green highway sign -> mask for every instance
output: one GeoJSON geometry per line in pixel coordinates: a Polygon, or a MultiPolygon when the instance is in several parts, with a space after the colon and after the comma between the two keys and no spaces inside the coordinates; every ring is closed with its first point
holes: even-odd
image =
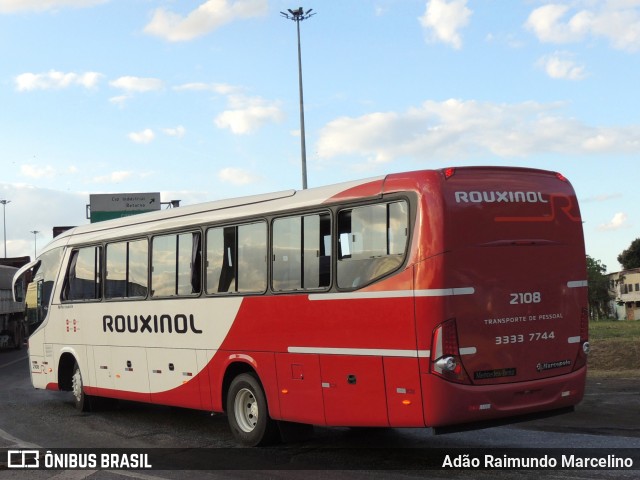
{"type": "Polygon", "coordinates": [[[147,212],[160,210],[160,192],[154,192],[150,193],[125,193],[103,194],[90,194],[90,217],[91,223],[114,219],[147,212]]]}

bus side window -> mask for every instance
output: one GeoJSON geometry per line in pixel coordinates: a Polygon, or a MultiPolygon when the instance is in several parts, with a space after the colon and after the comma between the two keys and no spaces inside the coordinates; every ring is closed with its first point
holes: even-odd
{"type": "Polygon", "coordinates": [[[178,235],[177,254],[177,287],[176,291],[177,295],[190,295],[200,293],[200,265],[201,261],[200,248],[200,232],[195,232],[178,235]]]}
{"type": "Polygon", "coordinates": [[[206,254],[207,256],[206,269],[207,293],[223,293],[236,290],[235,285],[236,241],[236,227],[224,227],[222,228],[212,228],[207,231],[207,241],[206,254]]]}
{"type": "Polygon", "coordinates": [[[267,233],[266,222],[261,222],[245,225],[238,226],[238,253],[237,270],[236,274],[237,278],[237,291],[244,293],[256,293],[265,291],[267,284],[267,233]]]}
{"type": "Polygon", "coordinates": [[[191,244],[192,242],[191,261],[190,265],[191,267],[191,275],[190,279],[191,291],[192,294],[199,294],[202,290],[202,241],[200,232],[192,233],[191,244]]]}
{"type": "Polygon", "coordinates": [[[117,298],[126,297],[126,284],[127,274],[126,270],[127,250],[127,242],[119,242],[121,243],[110,244],[106,246],[106,257],[105,288],[105,298],[117,298]]]}
{"type": "Polygon", "coordinates": [[[140,240],[128,242],[127,280],[127,297],[146,297],[148,289],[148,242],[146,238],[140,240]]]}
{"type": "Polygon", "coordinates": [[[236,226],[217,227],[207,230],[206,267],[206,290],[207,294],[226,293],[260,293],[266,290],[266,279],[267,273],[266,258],[267,252],[266,221],[236,226]]]}
{"type": "Polygon", "coordinates": [[[340,211],[338,218],[339,254],[337,266],[337,278],[339,287],[352,289],[361,287],[395,270],[403,263],[408,239],[408,204],[404,201],[370,205],[340,211]]]}
{"type": "Polygon", "coordinates": [[[311,215],[303,217],[303,258],[304,260],[303,285],[305,289],[319,289],[329,287],[331,280],[330,269],[331,271],[331,216],[327,213],[316,215],[311,215]]]}
{"type": "MultiPolygon", "coordinates": [[[[63,254],[63,248],[56,248],[46,252],[39,257],[39,263],[33,269],[31,273],[32,280],[27,287],[27,296],[26,300],[27,308],[30,324],[29,328],[31,333],[45,319],[47,315],[55,281],[59,272],[63,254]]],[[[65,290],[63,287],[63,301],[65,290]]]]}
{"type": "Polygon", "coordinates": [[[273,275],[272,286],[275,291],[299,290],[302,289],[302,273],[301,269],[302,261],[301,249],[302,239],[302,219],[299,215],[295,217],[281,218],[274,220],[273,225],[273,248],[272,252],[273,266],[273,275]]]}
{"type": "Polygon", "coordinates": [[[189,233],[165,235],[154,237],[152,241],[152,279],[152,297],[186,296],[200,293],[200,276],[201,272],[200,261],[200,232],[190,232],[189,233]]]}
{"type": "Polygon", "coordinates": [[[273,221],[273,248],[272,252],[273,270],[272,286],[275,291],[288,291],[316,289],[324,288],[330,286],[331,250],[331,216],[327,213],[281,218],[273,221]]]}
{"type": "Polygon", "coordinates": [[[75,301],[96,300],[101,299],[101,247],[97,246],[78,248],[72,252],[67,273],[63,295],[63,300],[75,301]]]}
{"type": "Polygon", "coordinates": [[[146,297],[147,293],[148,273],[148,243],[146,239],[122,242],[107,245],[106,252],[105,293],[105,298],[115,298],[146,297]]]}
{"type": "Polygon", "coordinates": [[[388,222],[387,226],[388,252],[389,255],[403,255],[406,249],[408,237],[408,210],[406,202],[396,202],[388,205],[388,222]]]}
{"type": "Polygon", "coordinates": [[[151,282],[152,288],[151,293],[153,297],[175,296],[176,288],[176,259],[177,235],[165,235],[152,238],[152,275],[151,282]]]}

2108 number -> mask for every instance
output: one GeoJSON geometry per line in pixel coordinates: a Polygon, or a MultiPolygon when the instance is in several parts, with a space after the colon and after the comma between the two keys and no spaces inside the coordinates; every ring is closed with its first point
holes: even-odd
{"type": "Polygon", "coordinates": [[[514,305],[521,304],[528,304],[541,303],[541,292],[523,292],[521,293],[510,293],[511,301],[510,299],[510,304],[514,305]]]}

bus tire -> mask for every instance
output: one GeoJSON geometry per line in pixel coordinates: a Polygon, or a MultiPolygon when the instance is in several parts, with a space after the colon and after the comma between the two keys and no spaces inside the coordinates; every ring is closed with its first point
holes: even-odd
{"type": "Polygon", "coordinates": [[[278,431],[277,424],[269,417],[267,401],[262,387],[255,374],[249,373],[243,373],[234,378],[230,385],[227,397],[227,410],[228,420],[232,433],[237,441],[244,446],[250,447],[269,444],[277,441],[278,431]]]}
{"type": "Polygon", "coordinates": [[[86,412],[90,411],[91,407],[90,402],[90,397],[85,393],[81,371],[79,366],[76,361],[74,366],[73,371],[71,382],[71,388],[73,395],[75,408],[81,412],[86,412]]]}

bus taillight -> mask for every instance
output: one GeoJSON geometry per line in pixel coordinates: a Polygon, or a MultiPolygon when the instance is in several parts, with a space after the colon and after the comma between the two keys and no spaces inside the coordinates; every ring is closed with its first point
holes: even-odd
{"type": "Polygon", "coordinates": [[[449,167],[444,170],[445,179],[447,180],[452,177],[455,173],[455,167],[449,167]]]}
{"type": "Polygon", "coordinates": [[[586,307],[581,309],[581,316],[580,331],[581,343],[587,342],[588,338],[589,320],[588,310],[586,307]]]}
{"type": "Polygon", "coordinates": [[[455,319],[449,319],[436,327],[433,332],[431,350],[431,372],[453,382],[469,384],[471,383],[467,374],[462,364],[459,351],[459,344],[455,319]]]}

